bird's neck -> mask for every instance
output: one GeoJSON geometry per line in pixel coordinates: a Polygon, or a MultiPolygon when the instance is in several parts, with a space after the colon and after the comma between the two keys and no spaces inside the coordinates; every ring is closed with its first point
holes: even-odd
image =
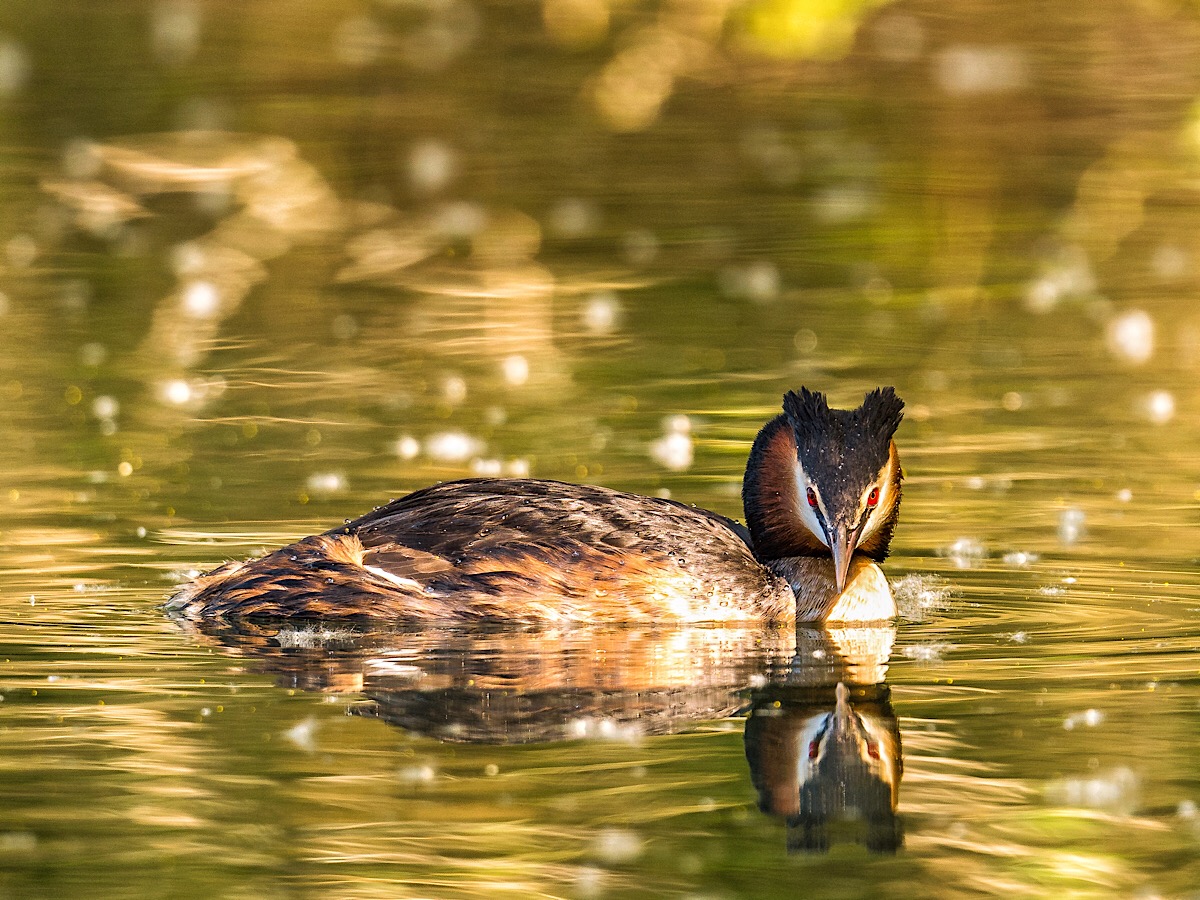
{"type": "Polygon", "coordinates": [[[789,581],[796,599],[796,622],[859,622],[892,619],[896,614],[895,601],[888,581],[877,564],[864,556],[856,555],[852,560],[845,589],[837,591],[832,557],[807,556],[775,559],[768,563],[768,569],[789,581]]]}
{"type": "Polygon", "coordinates": [[[804,493],[797,480],[797,447],[793,430],[785,416],[781,415],[768,422],[759,433],[752,446],[743,483],[743,502],[747,526],[751,534],[755,555],[762,561],[791,557],[815,556],[830,558],[830,550],[803,522],[800,503],[805,502],[804,493]]]}

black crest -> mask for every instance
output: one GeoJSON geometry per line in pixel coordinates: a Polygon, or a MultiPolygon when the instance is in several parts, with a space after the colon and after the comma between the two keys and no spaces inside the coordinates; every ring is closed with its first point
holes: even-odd
{"type": "Polygon", "coordinates": [[[794,431],[800,460],[811,475],[839,488],[856,489],[860,481],[874,477],[887,461],[890,442],[902,419],[903,403],[891,386],[875,389],[865,395],[862,405],[852,410],[831,409],[824,394],[802,387],[799,392],[788,391],[783,400],[783,409],[794,431]]]}

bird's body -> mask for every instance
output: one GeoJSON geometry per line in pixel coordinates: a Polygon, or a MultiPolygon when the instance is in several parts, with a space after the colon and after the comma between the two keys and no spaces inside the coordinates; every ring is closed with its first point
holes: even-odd
{"type": "MultiPolygon", "coordinates": [[[[749,530],[724,516],[671,501],[591,486],[530,479],[474,479],[444,483],[415,492],[323,534],[309,537],[255,560],[230,563],[195,580],[169,600],[168,609],[189,617],[363,617],[392,620],[479,620],[517,622],[641,623],[818,620],[856,621],[889,618],[896,612],[887,582],[876,563],[886,552],[899,502],[899,468],[889,430],[884,438],[883,467],[872,474],[890,505],[864,507],[863,516],[882,514],[874,528],[864,518],[862,552],[840,559],[809,528],[822,511],[805,503],[805,468],[797,464],[803,441],[787,412],[762,429],[751,453],[744,490],[749,530]]],[[[891,431],[899,423],[897,400],[891,395],[891,431]]]]}

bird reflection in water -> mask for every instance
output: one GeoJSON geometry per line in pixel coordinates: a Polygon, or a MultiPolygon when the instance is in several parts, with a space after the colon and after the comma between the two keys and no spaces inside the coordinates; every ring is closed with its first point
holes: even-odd
{"type": "Polygon", "coordinates": [[[694,723],[730,717],[745,705],[745,687],[768,672],[787,669],[795,652],[794,631],[764,627],[634,629],[630,628],[447,628],[358,630],[289,623],[208,621],[179,623],[203,640],[219,642],[226,651],[255,661],[255,668],[274,676],[281,686],[332,693],[364,695],[365,700],[351,708],[356,714],[378,717],[411,732],[446,741],[498,744],[543,743],[597,736],[631,738],[682,731],[694,723]]]}
{"type": "Polygon", "coordinates": [[[902,768],[900,733],[884,679],[895,631],[891,625],[825,629],[717,628],[640,629],[482,629],[358,630],[259,622],[180,622],[202,641],[215,641],[228,652],[251,660],[283,686],[365,697],[351,710],[438,740],[494,744],[544,743],[590,737],[635,738],[684,730],[694,724],[748,712],[744,747],[761,810],[787,820],[789,851],[822,851],[838,840],[858,840],[875,852],[895,852],[901,844],[901,825],[895,811],[902,768]]]}
{"type": "Polygon", "coordinates": [[[884,677],[895,628],[885,627],[798,631],[798,651],[790,672],[754,691],[745,733],[746,754],[761,811],[786,819],[789,851],[822,852],[838,840],[857,840],[875,852],[894,853],[902,844],[902,824],[895,812],[903,766],[900,732],[884,677]]]}

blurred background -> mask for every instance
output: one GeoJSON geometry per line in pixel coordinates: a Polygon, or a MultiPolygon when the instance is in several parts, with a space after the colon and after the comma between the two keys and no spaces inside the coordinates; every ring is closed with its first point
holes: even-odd
{"type": "Polygon", "coordinates": [[[17,896],[153,894],[174,871],[173,896],[268,896],[272,877],[291,871],[301,895],[336,883],[344,896],[494,895],[500,879],[531,896],[664,895],[773,896],[777,876],[842,897],[923,885],[996,893],[1183,896],[1200,880],[1195,755],[1200,474],[1200,6],[1183,0],[972,2],[968,0],[255,0],[8,0],[0,11],[0,439],[1,777],[15,804],[0,837],[0,885],[17,896]],[[204,569],[328,527],[431,481],[478,475],[559,478],[672,497],[738,517],[745,453],[785,390],[807,384],[845,407],[879,384],[893,384],[909,405],[898,439],[908,481],[889,575],[910,577],[891,671],[906,749],[907,858],[861,871],[784,859],[784,840],[755,809],[738,735],[719,729],[666,743],[484,758],[343,714],[347,700],[293,692],[166,621],[157,607],[177,583],[204,569]],[[392,819],[449,771],[454,790],[411,815],[414,835],[473,820],[448,858],[399,857],[392,819]],[[624,787],[589,795],[587,767],[632,772],[662,818],[627,832],[624,787]],[[559,768],[493,796],[481,772],[559,768]],[[279,831],[242,795],[247,778],[283,809],[279,831]],[[507,844],[514,800],[529,821],[558,823],[507,844]],[[314,823],[352,805],[347,836],[314,823]],[[500,866],[492,881],[468,860],[500,866]],[[330,789],[350,768],[355,787],[330,789]]]}
{"type": "MultiPolygon", "coordinates": [[[[172,2],[8,4],[1,18],[3,336],[1,405],[12,510],[84,516],[100,507],[150,530],[186,523],[336,516],[439,477],[517,473],[684,493],[733,513],[747,442],[787,389],[805,383],[848,405],[875,384],[894,383],[910,404],[906,462],[917,482],[943,465],[985,476],[999,449],[1022,450],[1042,423],[1102,454],[1134,434],[1167,451],[1187,445],[1176,419],[1191,419],[1200,330],[1195,306],[1200,14],[1170,3],[1042,4],[1035,14],[1004,4],[571,0],[489,5],[460,0],[239,4],[172,2]],[[920,446],[950,416],[952,432],[920,446]]],[[[1159,470],[1127,445],[1111,458],[1069,456],[1111,493],[1159,470]]],[[[1200,485],[1195,468],[1157,487],[1187,501],[1200,485]]],[[[1053,499],[1042,484],[1024,512],[1053,499]]]]}

